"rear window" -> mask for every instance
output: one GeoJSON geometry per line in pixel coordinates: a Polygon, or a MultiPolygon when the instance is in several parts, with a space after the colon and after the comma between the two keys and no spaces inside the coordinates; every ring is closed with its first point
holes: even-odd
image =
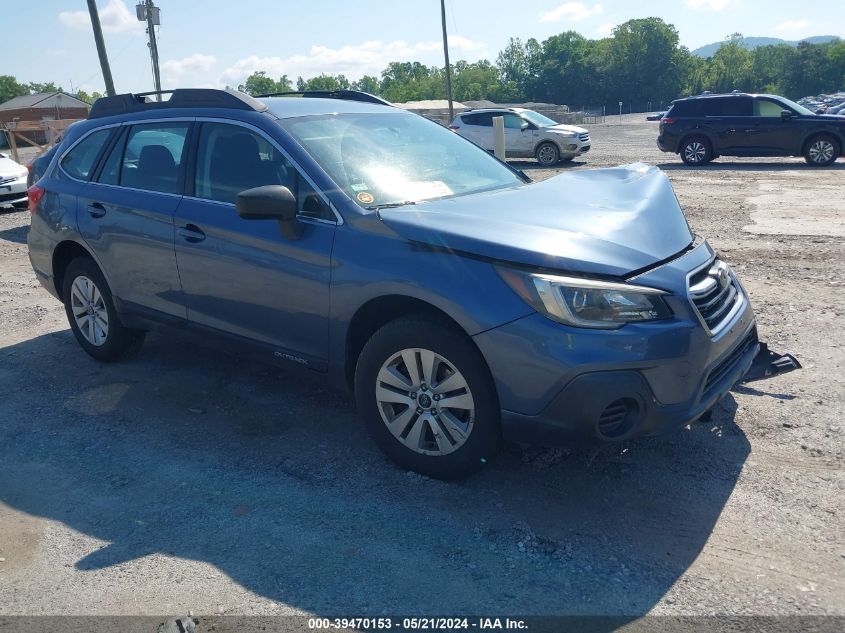
{"type": "Polygon", "coordinates": [[[70,150],[62,159],[61,166],[70,176],[82,180],[86,180],[90,177],[98,158],[112,131],[111,129],[103,129],[91,133],[70,150]]]}
{"type": "Polygon", "coordinates": [[[703,116],[703,110],[701,100],[686,100],[684,101],[679,101],[674,103],[666,114],[665,117],[688,117],[703,116]]]}
{"type": "Polygon", "coordinates": [[[140,124],[132,127],[128,136],[120,170],[120,185],[137,189],[167,193],[176,193],[180,190],[179,180],[183,149],[189,125],[182,122],[151,124],[140,124]]]}

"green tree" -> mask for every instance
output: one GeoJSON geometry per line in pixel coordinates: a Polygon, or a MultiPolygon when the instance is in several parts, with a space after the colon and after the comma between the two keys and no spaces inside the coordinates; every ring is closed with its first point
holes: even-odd
{"type": "Polygon", "coordinates": [[[330,91],[346,89],[350,89],[350,83],[346,77],[342,74],[335,76],[323,74],[304,81],[301,77],[297,80],[297,90],[302,91],[330,91]]]}
{"type": "Polygon", "coordinates": [[[252,95],[271,94],[279,92],[288,92],[293,90],[292,84],[287,75],[283,75],[277,82],[267,75],[266,71],[257,71],[252,74],[246,79],[245,83],[238,86],[238,90],[246,93],[252,95]]]}
{"type": "Polygon", "coordinates": [[[18,82],[15,77],[8,75],[0,75],[0,103],[7,101],[17,96],[25,95],[29,93],[28,87],[18,82]]]}
{"type": "Polygon", "coordinates": [[[543,64],[541,69],[535,98],[564,105],[570,104],[579,106],[595,97],[596,77],[588,61],[590,42],[576,31],[568,31],[549,38],[542,43],[543,64]]]}
{"type": "Polygon", "coordinates": [[[353,89],[376,95],[381,94],[381,87],[378,77],[366,75],[351,85],[353,89]]]}
{"type": "Polygon", "coordinates": [[[62,91],[62,88],[58,86],[53,82],[43,83],[29,82],[28,87],[29,91],[34,94],[49,93],[62,91]]]}
{"type": "Polygon", "coordinates": [[[606,89],[616,93],[605,95],[612,101],[622,101],[638,109],[647,109],[649,101],[653,108],[659,103],[668,101],[678,96],[682,83],[681,68],[683,61],[678,47],[679,37],[676,29],[659,18],[632,19],[616,27],[608,47],[607,84],[606,89]]]}
{"type": "Polygon", "coordinates": [[[709,79],[709,89],[714,92],[729,92],[736,89],[743,90],[749,89],[748,85],[751,81],[751,75],[753,55],[744,45],[742,33],[734,33],[727,38],[710,60],[709,79]]]}
{"type": "Polygon", "coordinates": [[[458,101],[489,99],[495,96],[501,85],[499,78],[499,70],[487,60],[471,63],[461,60],[454,65],[452,85],[453,91],[453,98],[458,101]]]}

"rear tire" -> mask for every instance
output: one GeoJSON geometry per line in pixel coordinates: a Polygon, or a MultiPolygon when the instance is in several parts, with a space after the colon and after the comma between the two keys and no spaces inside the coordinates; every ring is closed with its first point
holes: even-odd
{"type": "Polygon", "coordinates": [[[835,138],[825,134],[819,134],[809,139],[805,145],[804,156],[807,163],[813,166],[828,166],[835,162],[840,152],[841,151],[835,138]]]}
{"type": "Polygon", "coordinates": [[[555,143],[548,141],[540,144],[536,149],[535,156],[540,165],[546,167],[551,167],[557,164],[560,160],[560,153],[559,149],[555,143]]]}
{"type": "Polygon", "coordinates": [[[449,479],[464,477],[482,467],[497,453],[501,439],[500,412],[496,390],[486,364],[478,351],[466,336],[432,320],[403,318],[387,324],[374,333],[361,352],[355,371],[355,392],[359,413],[374,441],[388,457],[402,467],[434,478],[449,479]]]}
{"type": "Polygon", "coordinates": [[[713,152],[709,141],[704,136],[693,136],[684,140],[679,149],[679,153],[684,163],[690,166],[701,166],[706,164],[713,159],[713,152]]]}
{"type": "Polygon", "coordinates": [[[121,359],[140,350],[145,336],[145,332],[124,327],[120,320],[114,305],[110,289],[102,273],[96,264],[89,258],[81,257],[71,261],[64,272],[62,297],[70,327],[81,347],[91,356],[100,361],[109,362],[121,359]]]}

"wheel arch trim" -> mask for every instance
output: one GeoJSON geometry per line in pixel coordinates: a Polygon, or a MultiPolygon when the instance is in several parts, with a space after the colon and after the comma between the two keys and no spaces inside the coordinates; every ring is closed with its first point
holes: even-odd
{"type": "Polygon", "coordinates": [[[106,271],[90,247],[81,240],[70,238],[62,240],[56,244],[51,255],[51,260],[53,280],[54,285],[59,297],[62,297],[63,289],[63,274],[65,269],[75,257],[71,256],[64,261],[64,266],[61,277],[57,272],[56,267],[58,253],[66,251],[81,251],[95,263],[111,289],[112,284],[106,271]]]}

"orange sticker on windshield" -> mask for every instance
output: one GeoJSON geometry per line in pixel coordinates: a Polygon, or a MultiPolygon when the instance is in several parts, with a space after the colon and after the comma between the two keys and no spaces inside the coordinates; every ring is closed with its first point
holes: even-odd
{"type": "Polygon", "coordinates": [[[374,201],[374,197],[370,193],[366,192],[359,192],[356,197],[359,202],[363,204],[370,204],[374,201]]]}

